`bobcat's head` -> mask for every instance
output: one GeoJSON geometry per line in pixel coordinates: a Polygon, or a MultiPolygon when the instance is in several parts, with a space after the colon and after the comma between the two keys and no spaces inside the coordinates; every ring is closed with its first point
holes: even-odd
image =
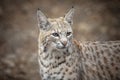
{"type": "Polygon", "coordinates": [[[71,27],[73,23],[73,18],[74,8],[73,8],[64,16],[66,17],[63,17],[52,19],[47,18],[38,8],[37,14],[38,24],[40,33],[39,34],[39,39],[38,39],[40,44],[38,45],[42,45],[46,46],[46,45],[53,48],[54,49],[55,49],[59,50],[68,48],[71,44],[72,42],[73,32],[71,27]]]}

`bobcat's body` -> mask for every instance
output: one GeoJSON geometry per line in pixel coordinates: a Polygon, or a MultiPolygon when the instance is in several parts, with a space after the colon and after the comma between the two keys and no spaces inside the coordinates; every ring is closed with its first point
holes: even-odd
{"type": "Polygon", "coordinates": [[[66,15],[63,19],[63,17],[54,19],[47,19],[43,13],[39,10],[38,11],[38,20],[40,29],[39,40],[38,38],[39,45],[38,43],[39,51],[38,59],[40,67],[40,72],[42,80],[120,80],[120,41],[116,41],[100,42],[79,42],[73,39],[73,34],[71,26],[72,24],[72,20],[74,9],[71,9],[66,15]]]}

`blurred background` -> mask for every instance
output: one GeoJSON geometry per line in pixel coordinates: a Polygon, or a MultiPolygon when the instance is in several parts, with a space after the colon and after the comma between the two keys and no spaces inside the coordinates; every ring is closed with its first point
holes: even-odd
{"type": "Polygon", "coordinates": [[[97,41],[120,40],[120,0],[0,0],[0,80],[40,80],[38,65],[37,58],[37,45],[38,29],[36,15],[36,11],[39,7],[49,18],[54,18],[62,16],[73,6],[74,6],[76,10],[75,12],[73,29],[74,31],[74,36],[77,40],[86,41],[97,41]]]}

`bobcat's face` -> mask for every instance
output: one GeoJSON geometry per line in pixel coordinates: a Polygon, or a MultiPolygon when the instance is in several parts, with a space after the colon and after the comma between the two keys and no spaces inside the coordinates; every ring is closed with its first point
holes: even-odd
{"type": "Polygon", "coordinates": [[[47,31],[45,32],[49,32],[49,34],[45,36],[49,36],[48,37],[51,42],[52,47],[56,48],[57,49],[64,49],[68,47],[69,46],[70,46],[72,38],[73,35],[71,34],[73,33],[71,27],[71,26],[68,22],[63,19],[65,18],[61,18],[53,20],[51,22],[49,21],[51,25],[51,28],[47,31]]]}
{"type": "Polygon", "coordinates": [[[49,45],[49,47],[51,47],[55,49],[61,50],[62,49],[66,49],[70,46],[72,41],[71,42],[73,35],[72,36],[73,32],[71,27],[72,23],[72,19],[71,19],[73,15],[73,8],[72,11],[71,9],[65,17],[62,17],[54,19],[47,19],[45,15],[40,11],[38,9],[38,20],[39,24],[38,24],[40,28],[40,32],[39,37],[40,38],[39,41],[45,44],[42,45],[49,45]]]}

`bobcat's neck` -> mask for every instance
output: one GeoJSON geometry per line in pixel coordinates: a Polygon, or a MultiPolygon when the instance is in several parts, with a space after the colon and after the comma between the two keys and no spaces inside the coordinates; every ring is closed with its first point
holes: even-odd
{"type": "Polygon", "coordinates": [[[74,78],[71,80],[79,80],[79,75],[80,67],[75,67],[79,65],[80,65],[80,59],[81,59],[79,54],[80,54],[79,46],[78,46],[76,41],[72,41],[71,47],[70,45],[67,49],[63,50],[56,50],[51,48],[53,47],[43,46],[43,44],[40,48],[41,50],[39,52],[39,59],[40,71],[41,75],[45,75],[40,77],[42,77],[42,79],[44,79],[48,80],[48,76],[49,78],[49,80],[54,80],[54,77],[56,77],[56,80],[60,80],[62,77],[63,76],[64,76],[64,78],[63,80],[67,80],[67,78],[71,78],[69,77],[74,78]],[[71,73],[73,74],[66,76],[63,75],[65,75],[64,72],[66,70],[67,70],[69,71],[65,73],[69,73],[73,72],[71,73]],[[53,71],[55,74],[55,75],[52,73],[53,71]],[[44,49],[47,48],[46,50],[44,49]],[[56,75],[57,74],[59,75],[56,75]]]}
{"type": "Polygon", "coordinates": [[[66,60],[66,59],[72,57],[70,58],[75,58],[70,56],[75,56],[79,55],[80,49],[79,51],[77,47],[79,46],[75,45],[76,43],[76,41],[72,41],[72,43],[68,48],[62,49],[60,49],[56,50],[58,49],[54,49],[48,44],[45,45],[41,44],[42,45],[38,48],[40,48],[39,51],[39,58],[40,60],[45,62],[45,61],[48,63],[43,63],[47,65],[52,64],[58,64],[66,60]]]}

